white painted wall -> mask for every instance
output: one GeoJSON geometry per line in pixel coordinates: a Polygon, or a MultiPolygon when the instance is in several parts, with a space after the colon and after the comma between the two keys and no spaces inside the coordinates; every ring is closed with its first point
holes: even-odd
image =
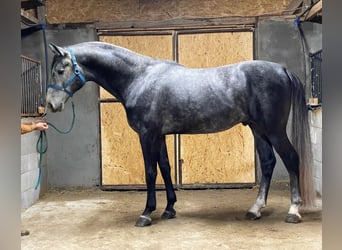
{"type": "MultiPolygon", "coordinates": [[[[33,132],[21,135],[21,207],[26,208],[33,204],[33,203],[39,199],[41,192],[45,191],[46,187],[44,175],[46,175],[45,166],[43,166],[42,171],[42,181],[40,186],[36,190],[35,187],[38,180],[39,172],[39,154],[36,150],[36,144],[38,140],[40,133],[39,131],[33,131],[33,132]]],[[[23,118],[20,122],[30,122],[34,120],[34,118],[23,118]]],[[[46,156],[43,156],[43,165],[45,161],[46,156]]]]}
{"type": "Polygon", "coordinates": [[[315,110],[310,112],[310,119],[312,147],[314,164],[314,175],[316,186],[316,191],[320,194],[322,195],[322,108],[319,108],[315,110]]]}

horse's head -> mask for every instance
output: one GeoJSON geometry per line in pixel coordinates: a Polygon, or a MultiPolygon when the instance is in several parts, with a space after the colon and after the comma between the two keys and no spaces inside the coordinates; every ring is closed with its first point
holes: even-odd
{"type": "Polygon", "coordinates": [[[86,80],[82,68],[78,64],[72,50],[63,48],[53,44],[48,45],[55,55],[52,63],[50,85],[49,83],[48,88],[46,99],[47,108],[53,112],[62,111],[64,107],[65,102],[78,90],[86,83],[86,80]]]}

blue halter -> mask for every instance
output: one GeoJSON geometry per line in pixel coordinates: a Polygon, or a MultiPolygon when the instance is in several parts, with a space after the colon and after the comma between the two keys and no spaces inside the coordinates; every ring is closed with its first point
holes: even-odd
{"type": "Polygon", "coordinates": [[[65,92],[71,97],[73,96],[74,92],[72,92],[66,89],[73,83],[73,82],[76,77],[78,77],[81,81],[84,86],[86,82],[87,82],[84,75],[79,71],[79,67],[77,63],[76,59],[72,50],[69,48],[68,50],[71,56],[71,60],[73,65],[73,73],[71,77],[64,83],[62,87],[58,85],[49,85],[46,87],[51,88],[52,88],[56,90],[64,91],[65,92]]]}

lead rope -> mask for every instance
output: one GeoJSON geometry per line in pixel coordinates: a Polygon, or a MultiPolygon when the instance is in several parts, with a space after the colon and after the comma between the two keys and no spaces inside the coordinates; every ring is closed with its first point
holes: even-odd
{"type": "MultiPolygon", "coordinates": [[[[48,142],[46,134],[46,131],[40,131],[40,135],[36,144],[36,150],[39,154],[39,174],[37,182],[35,188],[35,190],[40,186],[42,173],[42,161],[43,155],[47,152],[48,146],[48,142]],[[43,149],[44,141],[45,142],[45,146],[43,149]]],[[[69,129],[65,131],[63,131],[59,129],[53,124],[49,122],[47,122],[48,125],[55,129],[58,133],[63,134],[67,134],[71,132],[74,126],[75,120],[75,110],[73,101],[71,101],[72,105],[72,111],[73,115],[72,116],[72,120],[71,125],[69,129]]]]}

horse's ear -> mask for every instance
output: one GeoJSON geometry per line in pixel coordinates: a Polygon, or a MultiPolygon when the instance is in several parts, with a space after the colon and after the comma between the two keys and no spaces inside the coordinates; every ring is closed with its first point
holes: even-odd
{"type": "Polygon", "coordinates": [[[63,48],[56,45],[52,43],[51,44],[50,42],[49,47],[52,51],[52,52],[61,56],[65,56],[67,53],[67,51],[63,48]]]}

